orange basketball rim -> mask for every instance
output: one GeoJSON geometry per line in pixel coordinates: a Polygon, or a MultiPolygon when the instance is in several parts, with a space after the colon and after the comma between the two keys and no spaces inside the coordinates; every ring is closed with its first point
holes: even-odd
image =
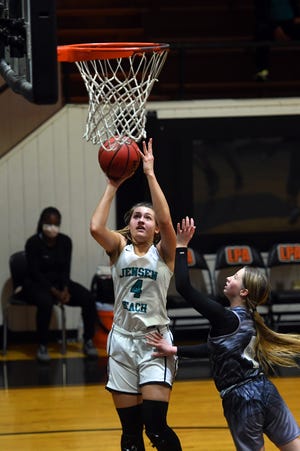
{"type": "Polygon", "coordinates": [[[113,136],[121,146],[129,137],[136,142],[146,138],[146,102],[166,59],[170,44],[161,43],[121,42],[118,43],[88,43],[59,46],[57,50],[58,61],[76,63],[86,87],[89,98],[89,106],[84,137],[93,143],[101,146],[113,136]]]}
{"type": "Polygon", "coordinates": [[[169,50],[169,44],[164,43],[119,42],[115,43],[88,43],[64,45],[57,47],[58,59],[59,62],[70,62],[94,60],[99,59],[103,60],[107,59],[126,58],[133,56],[135,54],[141,54],[146,52],[150,53],[155,52],[164,52],[169,50]]]}

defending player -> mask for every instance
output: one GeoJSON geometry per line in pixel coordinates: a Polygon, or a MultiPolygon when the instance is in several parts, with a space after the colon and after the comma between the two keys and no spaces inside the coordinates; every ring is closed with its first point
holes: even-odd
{"type": "Polygon", "coordinates": [[[172,346],[156,333],[149,334],[148,343],[156,348],[153,355],[158,357],[175,355],[189,357],[204,356],[209,350],[214,381],[222,399],[224,413],[237,451],[264,451],[264,433],[281,451],[300,451],[300,430],[291,412],[274,385],[266,376],[268,370],[276,365],[287,366],[297,366],[297,358],[300,354],[300,335],[276,333],[267,327],[257,311],[257,306],[262,304],[267,300],[269,292],[269,283],[265,275],[257,268],[246,266],[227,278],[223,291],[231,305],[227,309],[193,287],[190,282],[187,260],[187,246],[194,233],[194,220],[187,217],[177,227],[177,243],[175,273],[177,290],[194,308],[210,321],[211,325],[207,343],[190,346],[172,346]]]}

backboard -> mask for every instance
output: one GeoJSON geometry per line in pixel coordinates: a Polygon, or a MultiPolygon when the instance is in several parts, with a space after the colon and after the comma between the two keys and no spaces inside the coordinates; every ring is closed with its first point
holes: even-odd
{"type": "Polygon", "coordinates": [[[55,0],[0,0],[0,74],[11,89],[33,103],[40,104],[51,104],[56,103],[58,96],[58,73],[56,31],[56,7],[55,0]]]}

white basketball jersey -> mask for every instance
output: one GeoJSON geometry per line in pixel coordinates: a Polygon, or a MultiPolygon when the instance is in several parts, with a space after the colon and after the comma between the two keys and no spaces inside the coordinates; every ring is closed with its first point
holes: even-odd
{"type": "Polygon", "coordinates": [[[120,327],[128,331],[144,331],[147,327],[154,326],[161,326],[169,324],[169,320],[166,309],[166,298],[172,272],[161,258],[156,247],[153,244],[144,256],[139,256],[135,254],[133,245],[130,244],[125,246],[116,262],[112,267],[112,274],[114,286],[115,299],[114,310],[114,322],[120,327]]]}

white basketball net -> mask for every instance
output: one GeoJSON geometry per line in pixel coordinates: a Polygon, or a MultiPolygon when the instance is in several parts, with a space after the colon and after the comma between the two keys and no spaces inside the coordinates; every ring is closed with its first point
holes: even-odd
{"type": "Polygon", "coordinates": [[[165,49],[158,52],[151,52],[137,53],[125,58],[83,61],[75,61],[78,67],[89,95],[89,107],[84,138],[88,141],[101,146],[111,137],[115,137],[116,141],[123,144],[128,137],[137,142],[146,137],[145,125],[146,121],[145,105],[148,97],[165,61],[167,54],[165,49]]]}

